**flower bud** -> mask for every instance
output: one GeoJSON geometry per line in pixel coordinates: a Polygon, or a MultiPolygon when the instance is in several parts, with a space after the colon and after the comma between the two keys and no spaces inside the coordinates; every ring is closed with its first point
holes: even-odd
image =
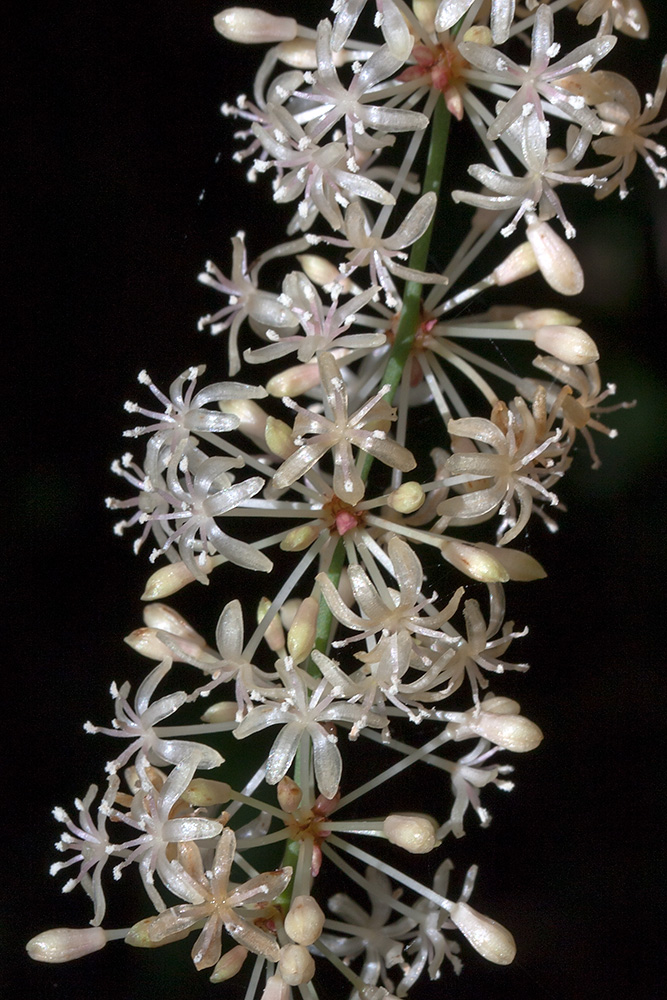
{"type": "Polygon", "coordinates": [[[276,53],[281,62],[290,67],[304,71],[317,69],[316,46],[313,40],[298,37],[281,43],[277,46],[276,53]]]}
{"type": "Polygon", "coordinates": [[[592,363],[599,359],[599,353],[594,341],[588,334],[574,326],[558,325],[549,325],[537,329],[534,334],[534,342],[538,348],[547,352],[566,364],[573,365],[583,365],[592,363]]]}
{"type": "Polygon", "coordinates": [[[288,776],[284,776],[277,785],[277,795],[279,804],[282,810],[289,814],[294,813],[301,803],[302,795],[302,791],[298,784],[288,776]]]}
{"type": "Polygon", "coordinates": [[[286,983],[279,974],[275,974],[267,979],[265,987],[260,1000],[289,1000],[292,994],[289,984],[286,983]]]}
{"type": "Polygon", "coordinates": [[[467,902],[459,902],[454,904],[449,914],[451,920],[480,955],[490,961],[500,965],[509,965],[514,959],[516,952],[516,944],[510,932],[500,924],[476,911],[467,902]]]}
{"type": "Polygon", "coordinates": [[[279,419],[269,416],[266,421],[264,437],[267,446],[271,452],[284,460],[288,458],[296,449],[292,437],[292,430],[287,423],[279,419]]]}
{"type": "Polygon", "coordinates": [[[388,503],[391,508],[402,514],[411,514],[420,508],[423,504],[425,499],[425,495],[421,485],[417,482],[405,482],[390,494],[388,499],[388,503]]]}
{"type": "Polygon", "coordinates": [[[435,17],[440,1],[441,0],[412,0],[412,7],[415,15],[424,28],[426,32],[430,34],[435,32],[435,17]]]}
{"type": "Polygon", "coordinates": [[[95,952],[103,948],[106,944],[107,939],[105,931],[100,927],[89,927],[85,928],[57,928],[46,931],[34,937],[27,943],[26,948],[29,956],[36,961],[51,963],[63,963],[95,952]]]}
{"type": "Polygon", "coordinates": [[[321,527],[319,523],[310,523],[312,524],[299,525],[290,531],[287,534],[280,544],[280,548],[284,551],[301,551],[307,548],[316,540],[320,533],[321,527]]]}
{"type": "Polygon", "coordinates": [[[320,936],[324,924],[325,916],[316,900],[311,895],[302,895],[293,898],[289,911],[285,918],[284,925],[285,931],[296,944],[307,946],[314,944],[320,936]]]}
{"type": "Polygon", "coordinates": [[[583,272],[575,254],[560,236],[552,230],[548,223],[535,221],[527,226],[527,236],[534,253],[539,269],[550,287],[561,294],[569,296],[578,294],[583,290],[584,284],[583,272]]]}
{"type": "Polygon", "coordinates": [[[547,574],[541,564],[533,557],[527,553],[520,550],[502,546],[494,546],[488,543],[479,542],[478,546],[493,556],[506,570],[510,580],[520,582],[529,582],[534,580],[546,578],[547,574]]]}
{"type": "Polygon", "coordinates": [[[343,292],[348,293],[352,284],[351,279],[342,275],[336,266],[330,261],[325,258],[315,254],[301,254],[296,256],[304,273],[317,286],[340,285],[343,292]]]}
{"type": "Polygon", "coordinates": [[[413,854],[423,854],[428,853],[437,845],[436,836],[437,825],[434,820],[427,816],[391,814],[383,822],[383,831],[389,842],[413,854]]]}
{"type": "Polygon", "coordinates": [[[484,25],[474,25],[466,31],[463,37],[463,41],[489,46],[493,45],[493,37],[490,28],[484,25]]]}
{"type": "Polygon", "coordinates": [[[278,17],[258,9],[241,7],[234,7],[225,9],[214,17],[214,25],[217,31],[229,40],[244,44],[269,43],[288,41],[296,38],[298,31],[298,25],[295,19],[287,17],[278,17]]]}
{"type": "Polygon", "coordinates": [[[236,416],[240,421],[238,430],[251,439],[257,442],[264,442],[267,414],[254,400],[237,399],[235,400],[220,400],[218,404],[219,408],[223,413],[236,416]]]}
{"type": "Polygon", "coordinates": [[[496,285],[501,287],[529,276],[536,272],[540,268],[530,243],[524,242],[514,249],[494,270],[491,275],[491,279],[496,285]]]}
{"type": "MultiPolygon", "coordinates": [[[[284,396],[297,396],[312,389],[320,383],[321,379],[319,363],[314,362],[293,366],[270,378],[266,385],[267,392],[274,397],[280,398],[284,396]]],[[[349,353],[348,349],[340,348],[329,352],[338,361],[349,353]]]]}
{"type": "MultiPolygon", "coordinates": [[[[195,579],[191,572],[181,560],[164,566],[152,574],[147,581],[144,592],[141,596],[142,600],[151,601],[169,596],[177,592],[195,579]]],[[[208,576],[216,564],[208,555],[201,567],[203,573],[208,576]]]]}
{"type": "Polygon", "coordinates": [[[208,707],[201,717],[203,722],[208,723],[218,723],[234,721],[238,707],[236,701],[222,701],[213,704],[208,707]]]}
{"type": "Polygon", "coordinates": [[[225,782],[202,778],[194,778],[182,794],[180,798],[192,807],[207,807],[227,803],[231,797],[231,786],[225,782]]]}
{"type": "MultiPolygon", "coordinates": [[[[271,650],[275,652],[283,649],[285,645],[285,637],[279,614],[275,614],[264,634],[264,639],[271,650]]],[[[258,624],[262,621],[271,606],[271,602],[269,598],[263,597],[258,604],[257,619],[258,624]]]]}
{"type": "Polygon", "coordinates": [[[248,952],[242,945],[237,945],[224,953],[215,966],[210,977],[211,982],[216,983],[229,980],[239,972],[246,959],[248,952]]]}
{"type": "Polygon", "coordinates": [[[518,714],[520,711],[520,705],[516,700],[503,696],[495,696],[490,694],[486,696],[482,702],[482,709],[486,712],[490,712],[496,714],[518,714]]]}
{"type": "Polygon", "coordinates": [[[535,310],[523,311],[518,313],[511,318],[514,326],[519,329],[538,329],[545,326],[555,326],[559,325],[578,326],[581,321],[576,317],[569,314],[562,310],[554,308],[544,308],[535,310]]]}
{"type": "Polygon", "coordinates": [[[445,560],[469,577],[484,583],[506,583],[510,578],[509,574],[499,560],[479,547],[466,542],[442,542],[441,550],[445,560]]]}
{"type": "MultiPolygon", "coordinates": [[[[477,714],[473,713],[466,728],[496,745],[513,752],[527,752],[536,748],[541,742],[543,738],[543,733],[537,725],[521,715],[509,714],[500,714],[483,710],[477,714]]],[[[461,730],[459,735],[452,738],[466,738],[461,730]]]]}
{"type": "Polygon", "coordinates": [[[310,982],[315,972],[315,963],[307,948],[299,944],[290,944],[281,948],[278,966],[279,972],[284,982],[291,986],[297,986],[310,982]]]}
{"type": "Polygon", "coordinates": [[[162,660],[168,656],[173,656],[172,651],[161,642],[157,637],[156,630],[152,628],[140,628],[135,630],[124,638],[124,642],[141,655],[154,660],[162,660]]]}
{"type": "Polygon", "coordinates": [[[312,597],[308,597],[301,602],[287,635],[287,648],[296,665],[302,662],[309,656],[315,641],[319,602],[312,597]]]}
{"type": "Polygon", "coordinates": [[[150,938],[150,927],[157,918],[156,915],[142,919],[131,927],[124,939],[125,943],[133,947],[142,948],[154,948],[186,938],[190,932],[189,928],[179,931],[175,931],[168,935],[162,936],[158,942],[150,938]]]}

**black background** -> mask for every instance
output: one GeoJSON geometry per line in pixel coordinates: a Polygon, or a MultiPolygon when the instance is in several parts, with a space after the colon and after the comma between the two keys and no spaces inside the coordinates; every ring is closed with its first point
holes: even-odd
{"type": "MultiPolygon", "coordinates": [[[[55,803],[67,806],[99,776],[104,753],[80,728],[84,719],[107,720],[109,681],[137,680],[143,667],[120,639],[139,623],[138,599],[147,566],[112,534],[102,499],[118,488],[108,464],[125,449],[123,399],[138,398],[135,376],[144,365],[162,387],[189,364],[205,361],[213,378],[223,377],[219,343],[196,331],[196,319],[213,301],[193,280],[207,256],[227,264],[229,236],[242,227],[254,235],[251,254],[277,240],[266,186],[248,188],[242,167],[229,161],[231,124],[218,116],[218,105],[249,89],[258,51],[232,48],[212,30],[217,5],[205,0],[144,0],[131,6],[91,1],[10,7],[11,43],[7,50],[10,114],[8,228],[4,269],[10,288],[5,337],[9,353],[3,456],[9,551],[7,619],[11,644],[3,666],[7,788],[2,799],[7,984],[18,976],[23,994],[68,1000],[201,997],[218,993],[234,998],[240,986],[214,987],[188,963],[187,950],[140,952],[118,946],[69,966],[38,966],[22,956],[26,938],[53,925],[81,926],[90,914],[81,893],[63,896],[48,872],[58,828],[49,811],[55,803]]],[[[588,286],[575,310],[603,350],[604,376],[619,382],[619,398],[638,398],[638,408],[614,418],[620,439],[600,445],[604,466],[593,474],[585,452],[561,492],[569,507],[556,538],[532,526],[528,545],[550,570],[549,580],[507,597],[516,617],[532,626],[518,656],[534,664],[529,675],[506,680],[547,736],[540,750],[519,760],[513,795],[488,797],[495,822],[452,847],[458,870],[477,860],[482,868],[473,903],[514,930],[520,952],[510,969],[490,967],[464,944],[465,972],[415,991],[415,996],[471,1000],[658,999],[664,987],[664,761],[664,515],[665,313],[667,286],[667,205],[641,164],[626,203],[611,198],[579,221],[578,250],[585,265],[588,286]]],[[[654,88],[665,43],[665,9],[653,0],[653,37],[641,46],[623,42],[640,93],[654,88]]],[[[210,628],[212,611],[185,597],[188,614],[210,628]]],[[[137,919],[131,902],[111,912],[118,921],[137,919]]],[[[617,51],[608,68],[627,67],[617,51]]],[[[313,4],[309,24],[328,6],[313,4]]]]}

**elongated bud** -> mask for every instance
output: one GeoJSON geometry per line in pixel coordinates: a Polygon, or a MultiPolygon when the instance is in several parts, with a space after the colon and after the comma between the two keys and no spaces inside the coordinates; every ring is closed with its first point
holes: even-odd
{"type": "Polygon", "coordinates": [[[289,944],[281,948],[280,957],[278,965],[279,972],[284,982],[291,986],[303,985],[312,979],[315,971],[315,962],[307,948],[299,944],[289,944]]]}
{"type": "Polygon", "coordinates": [[[302,791],[298,784],[288,776],[284,776],[277,785],[277,795],[279,804],[282,810],[289,814],[294,813],[301,803],[302,795],[302,791]]]}
{"type": "Polygon", "coordinates": [[[478,953],[491,962],[501,965],[509,965],[513,960],[516,954],[516,945],[512,935],[504,926],[474,910],[467,902],[459,902],[454,905],[449,914],[450,918],[478,953]]]}
{"type": "Polygon", "coordinates": [[[389,495],[388,503],[391,508],[402,514],[409,514],[414,512],[420,508],[423,504],[425,499],[425,494],[421,486],[418,482],[405,482],[389,495]]]}
{"type": "Polygon", "coordinates": [[[412,7],[415,15],[428,33],[435,33],[435,18],[440,0],[412,0],[412,7]]]}
{"type": "Polygon", "coordinates": [[[124,638],[124,642],[141,655],[154,660],[161,660],[168,656],[173,656],[172,652],[157,638],[156,629],[143,627],[135,630],[124,638]]]}
{"type": "Polygon", "coordinates": [[[316,900],[311,895],[302,895],[293,898],[289,911],[284,922],[285,931],[294,943],[308,947],[315,943],[321,934],[325,918],[324,914],[316,900]]]}
{"type": "Polygon", "coordinates": [[[214,17],[214,25],[217,31],[230,40],[243,44],[272,43],[286,41],[296,38],[298,31],[298,25],[295,19],[287,17],[277,17],[259,9],[240,7],[234,7],[225,9],[214,17]]]}
{"type": "Polygon", "coordinates": [[[505,569],[510,580],[518,582],[527,582],[546,578],[547,574],[543,567],[534,557],[523,551],[507,547],[494,546],[489,543],[479,542],[478,546],[493,556],[505,569]]]}
{"type": "Polygon", "coordinates": [[[205,807],[224,804],[231,798],[231,788],[228,783],[204,778],[194,778],[182,794],[180,798],[192,807],[205,807]]]}
{"type": "MultiPolygon", "coordinates": [[[[275,614],[264,634],[264,639],[271,650],[275,652],[283,649],[285,645],[285,636],[279,615],[275,614]]],[[[257,619],[258,624],[263,620],[271,605],[270,599],[263,597],[258,604],[257,619]]]]}
{"type": "MultiPolygon", "coordinates": [[[[321,380],[319,363],[314,362],[293,366],[274,376],[267,382],[266,389],[270,396],[281,398],[285,396],[291,397],[299,395],[312,389],[319,384],[321,380]]],[[[337,349],[329,352],[337,361],[349,354],[348,349],[337,349]]]]}
{"type": "Polygon", "coordinates": [[[501,287],[529,276],[540,269],[534,252],[529,242],[524,242],[514,249],[492,272],[491,278],[496,285],[501,287]]]}
{"type": "Polygon", "coordinates": [[[487,695],[482,702],[482,709],[486,712],[502,715],[512,714],[517,715],[520,711],[520,705],[516,700],[503,696],[499,696],[487,695]]]}
{"type": "Polygon", "coordinates": [[[239,972],[246,959],[248,952],[242,945],[237,945],[224,953],[213,969],[213,973],[210,977],[211,982],[216,983],[229,980],[239,972]]]}
{"type": "Polygon", "coordinates": [[[417,854],[429,853],[437,845],[436,836],[437,824],[430,817],[424,816],[392,814],[387,817],[383,824],[384,833],[390,843],[400,847],[410,853],[417,854]]]}
{"type": "Polygon", "coordinates": [[[526,232],[540,271],[547,282],[553,289],[563,295],[570,296],[578,294],[583,290],[584,284],[583,272],[576,256],[572,250],[559,235],[552,230],[548,223],[536,221],[528,225],[526,232]]]}
{"type": "Polygon", "coordinates": [[[296,664],[303,662],[309,655],[313,648],[316,636],[316,630],[319,607],[318,601],[312,597],[308,597],[301,602],[287,635],[287,649],[296,664]]]}
{"type": "Polygon", "coordinates": [[[493,45],[493,37],[490,28],[484,25],[474,25],[466,31],[463,37],[463,41],[489,46],[493,45]]]}
{"type": "Polygon", "coordinates": [[[441,548],[444,559],[469,577],[484,583],[504,583],[510,579],[509,574],[500,561],[490,554],[477,546],[457,541],[458,542],[443,542],[441,548]]]}
{"type": "Polygon", "coordinates": [[[549,325],[536,330],[534,336],[535,345],[540,349],[547,352],[566,364],[573,365],[583,365],[593,363],[599,359],[599,353],[595,343],[589,335],[577,327],[566,325],[549,325]]]}
{"type": "Polygon", "coordinates": [[[483,703],[482,710],[472,709],[462,715],[455,714],[454,718],[461,721],[451,721],[447,727],[447,732],[451,739],[458,742],[470,738],[474,735],[481,736],[497,746],[515,752],[527,752],[536,748],[543,739],[543,734],[537,725],[524,717],[510,712],[487,711],[487,703],[483,703]]]}
{"type": "Polygon", "coordinates": [[[210,723],[221,723],[234,721],[238,707],[236,701],[221,701],[208,707],[201,717],[203,722],[210,723]]]}
{"type": "Polygon", "coordinates": [[[307,548],[316,540],[320,533],[321,527],[318,523],[310,524],[300,525],[291,530],[285,537],[280,544],[280,548],[284,551],[301,551],[307,548]]]}
{"type": "Polygon", "coordinates": [[[260,1000],[288,1000],[292,996],[291,987],[282,978],[280,974],[275,974],[267,979],[265,987],[260,1000]]]}
{"type": "Polygon", "coordinates": [[[557,326],[561,325],[574,326],[578,326],[581,321],[578,317],[573,316],[562,310],[554,308],[543,308],[534,310],[524,311],[517,314],[512,318],[513,325],[520,329],[538,329],[545,326],[557,326]]]}
{"type": "Polygon", "coordinates": [[[152,940],[149,933],[151,926],[157,918],[153,916],[141,920],[132,926],[124,938],[125,943],[133,947],[152,949],[186,938],[190,932],[189,928],[179,931],[175,931],[168,935],[161,937],[159,941],[152,940]]]}
{"type": "Polygon", "coordinates": [[[296,256],[303,271],[312,282],[320,287],[330,285],[339,285],[344,293],[349,292],[352,284],[351,278],[343,276],[333,263],[325,258],[315,254],[301,254],[296,256]]]}
{"type": "Polygon", "coordinates": [[[256,442],[263,442],[264,438],[267,415],[263,409],[253,400],[237,399],[239,400],[220,400],[218,404],[219,408],[223,413],[237,416],[240,422],[238,429],[245,435],[256,442]]]}
{"type": "MultiPolygon", "coordinates": [[[[195,579],[191,572],[181,560],[164,566],[153,573],[147,581],[145,589],[140,598],[145,601],[152,601],[167,597],[177,592],[195,579]]],[[[201,568],[204,574],[208,576],[215,564],[211,558],[207,556],[201,568]]]]}
{"type": "Polygon", "coordinates": [[[288,458],[296,449],[292,439],[292,430],[287,423],[279,419],[269,416],[266,421],[264,437],[267,446],[271,452],[284,460],[288,458]]]}
{"type": "Polygon", "coordinates": [[[47,963],[63,963],[82,957],[102,949],[106,945],[107,939],[105,931],[100,927],[89,927],[85,928],[57,928],[46,931],[34,937],[27,943],[26,948],[29,956],[34,960],[47,963]]]}

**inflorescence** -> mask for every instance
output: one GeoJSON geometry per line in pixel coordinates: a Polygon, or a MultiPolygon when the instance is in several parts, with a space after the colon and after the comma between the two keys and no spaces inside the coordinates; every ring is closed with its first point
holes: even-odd
{"type": "Polygon", "coordinates": [[[192,962],[215,982],[246,974],[247,998],[316,1000],[327,976],[346,980],[354,1000],[406,997],[419,978],[461,968],[460,935],[489,961],[508,965],[516,952],[511,932],[469,905],[477,866],[461,879],[440,848],[472,823],[489,824],[492,789],[512,790],[507,756],[537,748],[543,734],[496,685],[505,671],[525,671],[513,648],[527,630],[506,619],[504,584],[543,578],[542,565],[520,547],[531,517],[556,531],[560,484],[580,441],[598,466],[593,432],[616,436],[605,422],[614,385],[601,385],[596,344],[561,302],[581,291],[585,277],[572,245],[571,186],[598,199],[626,190],[639,156],[665,188],[664,148],[654,139],[667,86],[667,60],[644,106],[630,80],[601,66],[622,33],[641,40],[649,29],[639,0],[552,1],[470,0],[339,0],[315,29],[251,8],[226,8],[214,21],[226,40],[268,46],[251,92],[222,111],[238,123],[236,159],[286,213],[286,240],[249,262],[244,232],[233,235],[228,266],[208,262],[199,279],[224,301],[199,324],[225,342],[229,379],[203,385],[204,365],[189,367],[163,393],[143,371],[144,402],[125,405],[141,422],[125,433],[144,454],[113,463],[126,495],[106,502],[123,516],[114,529],[161,563],[146,584],[144,622],[126,641],[155,664],[137,688],[112,684],[112,726],[85,725],[111,748],[105,787],[91,786],[72,817],[60,807],[53,814],[64,825],[51,873],[70,872],[62,891],[81,885],[93,902],[92,927],[46,931],[28,943],[31,957],[56,963],[91,953],[113,939],[150,949],[193,935],[192,962]],[[130,928],[105,930],[107,888],[135,868],[146,891],[147,914],[130,928]],[[221,606],[214,646],[164,600],[188,585],[209,585],[221,606]],[[428,270],[433,229],[447,233],[452,201],[472,207],[462,239],[443,268],[428,270]],[[495,290],[541,273],[549,304],[488,306],[495,290]],[[430,768],[439,787],[430,816],[411,805],[408,769],[430,768]],[[452,157],[470,156],[471,190],[446,190],[442,177],[449,137],[452,157]],[[386,784],[401,810],[377,816],[363,802],[386,784]],[[374,40],[354,38],[364,6],[376,8],[374,40]],[[434,881],[424,884],[415,855],[437,852],[434,881]],[[269,290],[260,273],[268,263],[283,281],[269,290]],[[487,346],[514,341],[511,364],[487,346]],[[353,892],[328,892],[334,870],[353,892]],[[192,683],[173,691],[173,664],[192,683]],[[252,578],[261,578],[265,598],[250,600],[252,578]]]}

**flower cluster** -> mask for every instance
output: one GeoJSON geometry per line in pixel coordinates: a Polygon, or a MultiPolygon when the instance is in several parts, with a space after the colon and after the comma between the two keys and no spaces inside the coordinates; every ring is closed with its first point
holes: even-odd
{"type": "Polygon", "coordinates": [[[623,34],[643,38],[648,26],[640,3],[449,0],[338,0],[314,29],[252,8],[228,7],[214,21],[225,40],[268,46],[250,97],[223,111],[241,123],[236,161],[250,161],[248,180],[268,187],[277,206],[287,205],[285,241],[248,261],[245,233],[233,235],[229,269],[209,262],[199,279],[224,302],[199,324],[225,342],[229,380],[201,386],[205,366],[187,368],[164,394],[144,371],[138,379],[157,404],[125,404],[145,421],[125,433],[146,443],[142,460],[127,454],[112,467],[132,494],[107,505],[125,513],[115,531],[138,529],[135,552],[152,539],[151,562],[163,560],[146,584],[144,622],[126,640],[154,664],[130,701],[130,684],[113,685],[114,715],[110,728],[85,723],[90,734],[123,740],[96,810],[97,785],[76,803],[78,821],[56,808],[65,829],[56,846],[68,858],[51,869],[79,868],[63,891],[80,884],[94,902],[91,928],[49,930],[29,942],[33,958],[61,962],[97,950],[116,937],[135,947],[155,948],[196,933],[191,960],[216,983],[248,971],[248,998],[317,1000],[325,974],[340,977],[356,1000],[405,997],[422,975],[437,979],[445,962],[460,970],[461,935],[484,959],[510,964],[516,949],[510,932],[469,905],[476,865],[450,897],[451,861],[441,859],[431,886],[421,882],[409,856],[438,851],[448,836],[462,837],[470,820],[489,825],[491,789],[512,790],[503,756],[537,748],[543,735],[515,701],[489,690],[491,676],[528,668],[504,657],[525,631],[506,619],[504,584],[546,575],[520,543],[532,515],[554,532],[559,483],[573,461],[580,436],[597,466],[592,431],[615,435],[602,421],[613,386],[601,387],[596,343],[559,299],[580,292],[585,276],[572,244],[571,187],[600,199],[617,190],[623,197],[639,155],[665,187],[664,148],[653,139],[667,85],[667,61],[644,111],[630,81],[599,66],[623,34]],[[435,816],[406,800],[400,811],[371,815],[359,802],[389,782],[403,803],[408,768],[429,769],[453,797],[433,796],[435,816]],[[137,869],[151,911],[130,928],[104,930],[109,859],[116,882],[137,869]],[[214,646],[164,600],[187,586],[208,585],[220,602],[214,646]],[[488,307],[490,293],[537,273],[545,282],[548,304],[488,307]],[[467,171],[482,189],[445,191],[442,180],[449,135],[459,130],[453,156],[477,147],[467,171]],[[466,232],[447,264],[432,271],[431,236],[454,229],[452,212],[466,213],[466,232]],[[319,872],[332,865],[369,898],[367,909],[345,892],[323,898],[319,872]],[[561,11],[574,7],[580,40],[557,42],[561,11]],[[363,7],[375,7],[376,38],[356,39],[363,7]],[[517,360],[503,368],[487,345],[510,341],[517,360]],[[260,272],[270,262],[279,284],[265,288],[260,272]],[[175,691],[173,664],[191,682],[175,691]],[[273,846],[276,860],[268,872],[259,860],[273,846]],[[375,838],[375,854],[358,845],[362,837],[375,838]],[[254,579],[268,596],[250,597],[254,579]],[[533,375],[514,368],[532,360],[533,375]]]}

